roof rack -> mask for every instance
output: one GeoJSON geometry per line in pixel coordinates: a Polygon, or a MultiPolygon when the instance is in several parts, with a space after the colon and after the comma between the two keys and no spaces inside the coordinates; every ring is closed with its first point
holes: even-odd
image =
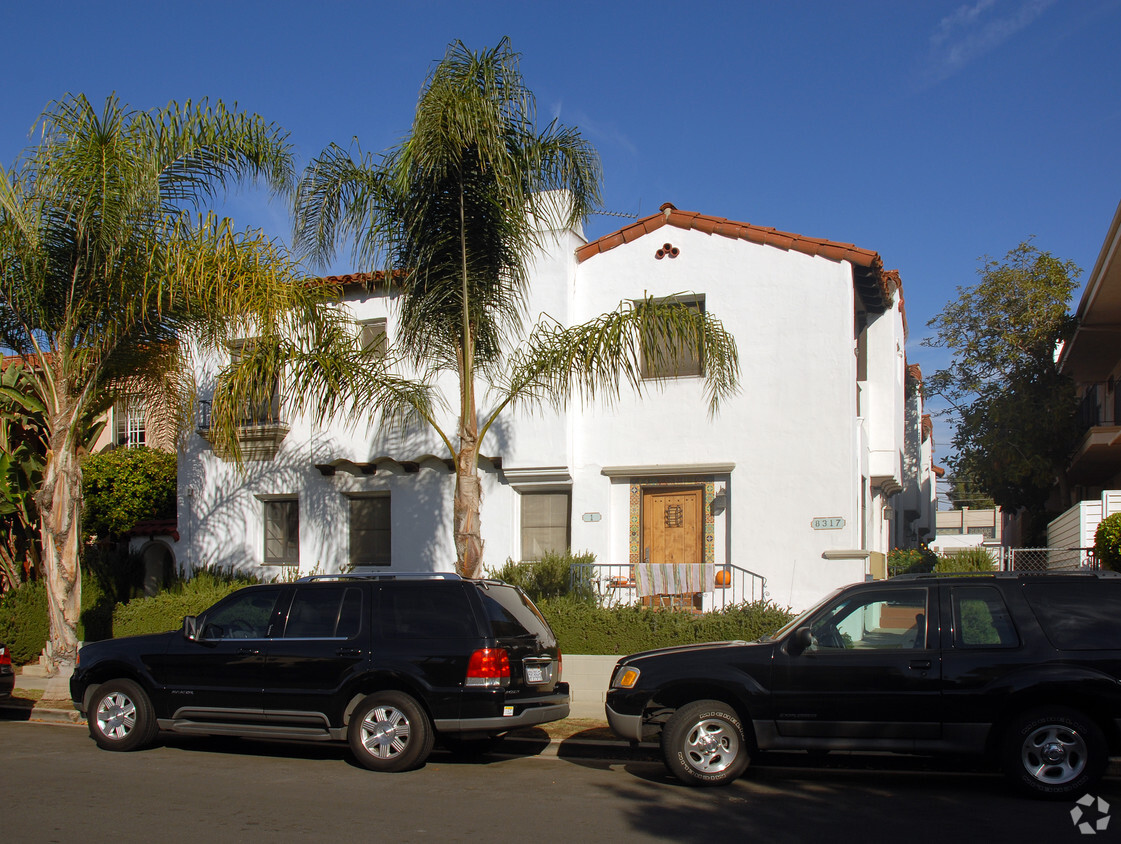
{"type": "Polygon", "coordinates": [[[1064,570],[1026,571],[1022,570],[1006,571],[990,571],[930,572],[907,573],[891,576],[889,580],[898,581],[903,580],[942,579],[954,577],[989,577],[1006,579],[1019,578],[1068,576],[1109,578],[1121,576],[1121,572],[1091,569],[1071,569],[1064,570]]]}
{"type": "Polygon", "coordinates": [[[459,574],[451,572],[401,572],[364,570],[326,574],[307,575],[299,578],[294,582],[300,583],[349,580],[366,580],[370,579],[387,580],[463,580],[459,574]]]}

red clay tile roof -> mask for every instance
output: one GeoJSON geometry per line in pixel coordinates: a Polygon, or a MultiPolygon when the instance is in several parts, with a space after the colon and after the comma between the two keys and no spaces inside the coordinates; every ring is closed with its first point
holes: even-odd
{"type": "Polygon", "coordinates": [[[882,261],[878,253],[849,244],[841,243],[784,232],[774,229],[676,209],[671,203],[664,203],[658,213],[641,219],[613,233],[604,236],[575,250],[577,261],[581,262],[668,225],[687,230],[692,229],[702,232],[798,252],[835,261],[849,261],[854,267],[857,284],[867,307],[882,313],[890,303],[893,295],[900,286],[898,271],[884,271],[882,261]]]}

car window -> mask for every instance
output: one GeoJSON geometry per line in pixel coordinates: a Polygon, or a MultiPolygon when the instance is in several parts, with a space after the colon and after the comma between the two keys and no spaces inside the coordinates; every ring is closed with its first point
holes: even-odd
{"type": "Polygon", "coordinates": [[[269,634],[269,627],[281,588],[253,588],[236,593],[206,612],[199,623],[200,639],[251,639],[266,638],[269,634]]]}
{"type": "Polygon", "coordinates": [[[354,587],[339,586],[297,587],[288,615],[283,638],[350,638],[357,634],[360,620],[361,590],[354,587]]]}
{"type": "Polygon", "coordinates": [[[532,635],[537,636],[543,643],[551,643],[554,637],[547,623],[535,606],[520,590],[508,585],[500,585],[491,583],[479,591],[483,606],[493,634],[496,638],[532,635]]]}
{"type": "Polygon", "coordinates": [[[1039,620],[1045,634],[1054,647],[1066,650],[1087,650],[1096,649],[1121,650],[1121,624],[1117,623],[1121,615],[1121,584],[1105,583],[1095,580],[1080,582],[1047,582],[1029,583],[1024,586],[1024,594],[1039,620]]]}
{"type": "Polygon", "coordinates": [[[385,586],[382,590],[380,613],[382,635],[392,638],[478,638],[478,632],[468,598],[460,584],[423,582],[419,583],[398,583],[385,586]]]}
{"type": "Polygon", "coordinates": [[[813,651],[875,650],[921,649],[926,645],[927,589],[923,588],[886,590],[850,595],[828,607],[810,624],[814,638],[813,651]]]}
{"type": "Polygon", "coordinates": [[[954,587],[951,594],[953,613],[954,647],[1016,647],[1019,643],[1019,637],[1000,591],[994,587],[986,586],[954,587]]]}

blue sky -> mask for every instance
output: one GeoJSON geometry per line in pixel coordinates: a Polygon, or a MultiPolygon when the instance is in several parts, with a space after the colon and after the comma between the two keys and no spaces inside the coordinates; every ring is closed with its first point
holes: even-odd
{"type": "MultiPolygon", "coordinates": [[[[1002,256],[1025,238],[1090,272],[1121,194],[1121,0],[999,0],[799,2],[494,2],[391,2],[196,0],[189,2],[5,2],[0,9],[4,48],[0,55],[0,163],[7,167],[29,142],[28,130],[50,100],[81,91],[97,104],[113,91],[134,108],[154,108],[191,97],[231,100],[289,129],[301,167],[331,141],[380,152],[406,133],[425,74],[455,38],[478,50],[510,35],[543,121],[555,117],[580,128],[597,147],[603,160],[605,210],[646,216],[668,200],[677,207],[874,249],[902,276],[910,333],[907,358],[930,373],[946,359],[920,345],[929,321],[955,294],[956,286],[974,284],[981,255],[1002,256]]],[[[245,189],[225,204],[237,221],[288,238],[287,208],[245,189]]],[[[590,220],[588,235],[601,236],[627,221],[603,216],[590,220]]],[[[936,426],[939,462],[950,446],[949,428],[936,426]]],[[[356,270],[343,253],[330,269],[356,270]]]]}

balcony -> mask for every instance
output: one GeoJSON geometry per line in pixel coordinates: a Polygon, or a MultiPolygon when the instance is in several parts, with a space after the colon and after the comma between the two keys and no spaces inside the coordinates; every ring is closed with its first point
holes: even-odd
{"type": "Polygon", "coordinates": [[[1086,486],[1098,486],[1108,482],[1121,472],[1121,389],[1109,389],[1109,384],[1101,383],[1087,387],[1080,403],[1078,416],[1082,435],[1071,459],[1067,474],[1069,483],[1086,486]]]}
{"type": "MultiPolygon", "coordinates": [[[[247,412],[239,423],[237,437],[242,459],[246,461],[264,461],[274,459],[282,442],[290,430],[280,413],[281,402],[278,394],[273,400],[247,412]]],[[[210,444],[216,455],[224,461],[233,461],[233,453],[213,437],[211,426],[211,401],[198,401],[197,433],[210,444]]]]}

